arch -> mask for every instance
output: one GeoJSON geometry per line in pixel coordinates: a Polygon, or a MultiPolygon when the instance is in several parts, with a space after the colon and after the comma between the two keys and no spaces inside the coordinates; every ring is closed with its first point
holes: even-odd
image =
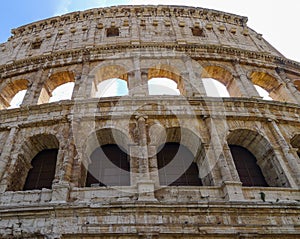
{"type": "Polygon", "coordinates": [[[160,185],[181,186],[202,186],[202,183],[199,177],[199,171],[197,165],[194,161],[194,157],[192,153],[188,148],[181,144],[177,143],[172,143],[168,142],[163,145],[161,145],[158,149],[157,159],[158,163],[158,173],[159,177],[160,185]]]}
{"type": "Polygon", "coordinates": [[[262,186],[267,187],[268,185],[262,173],[260,168],[257,164],[257,161],[255,157],[250,151],[245,148],[241,146],[233,145],[229,145],[229,146],[238,174],[243,186],[262,186]]]}
{"type": "MultiPolygon", "coordinates": [[[[153,79],[167,79],[173,81],[177,84],[176,88],[179,90],[180,94],[184,94],[185,90],[185,89],[181,75],[179,71],[174,67],[170,65],[164,64],[159,64],[154,66],[153,66],[148,69],[148,83],[153,79]]],[[[166,90],[167,90],[167,88],[163,89],[166,90]]],[[[164,94],[163,92],[160,94],[164,94]]],[[[177,92],[179,91],[174,91],[177,92]]]]}
{"type": "Polygon", "coordinates": [[[91,155],[94,150],[99,147],[103,145],[115,144],[122,148],[123,148],[127,153],[129,149],[128,146],[129,145],[133,143],[127,133],[126,133],[120,129],[109,127],[105,128],[102,128],[98,129],[90,134],[87,138],[84,147],[84,152],[87,156],[91,155]]]}
{"type": "MultiPolygon", "coordinates": [[[[220,83],[225,86],[225,88],[221,86],[220,88],[219,86],[220,92],[220,96],[223,97],[239,97],[242,95],[240,87],[238,83],[235,79],[234,75],[229,68],[225,66],[213,65],[208,65],[203,68],[201,75],[201,78],[203,82],[205,88],[208,93],[208,84],[206,83],[207,79],[212,79],[220,83]]],[[[218,87],[218,84],[214,83],[215,87],[218,87]]],[[[219,96],[216,94],[210,94],[213,96],[219,96]]]]}
{"type": "Polygon", "coordinates": [[[95,186],[130,186],[130,166],[127,153],[124,148],[120,148],[117,144],[106,144],[96,148],[90,156],[91,163],[89,164],[86,181],[86,187],[95,186]]]}
{"type": "Polygon", "coordinates": [[[128,79],[128,71],[124,66],[117,64],[112,64],[110,65],[104,65],[97,69],[96,73],[95,74],[95,80],[96,84],[98,84],[103,81],[106,80],[110,79],[117,78],[127,81],[128,79]]]}
{"type": "Polygon", "coordinates": [[[250,78],[253,83],[253,84],[257,85],[261,87],[270,93],[271,92],[275,89],[279,87],[280,85],[280,84],[277,79],[268,73],[264,72],[253,72],[250,74],[250,78]]]}
{"type": "Polygon", "coordinates": [[[109,80],[111,80],[116,79],[126,81],[127,85],[127,90],[128,88],[128,72],[126,68],[121,65],[117,64],[112,64],[114,63],[109,64],[105,63],[107,64],[102,64],[93,70],[94,74],[94,75],[91,74],[94,79],[93,83],[92,81],[92,86],[91,97],[97,97],[97,94],[100,94],[97,86],[101,87],[101,83],[105,85],[104,81],[109,82],[109,80]]]}
{"type": "Polygon", "coordinates": [[[177,88],[177,84],[172,80],[168,78],[153,78],[148,81],[149,96],[150,95],[180,95],[180,91],[177,88]]]}
{"type": "Polygon", "coordinates": [[[224,67],[226,66],[211,65],[207,65],[209,66],[204,66],[203,69],[201,76],[201,78],[212,78],[220,82],[224,85],[227,86],[233,79],[233,73],[228,69],[224,67]]]}
{"type": "Polygon", "coordinates": [[[62,72],[58,72],[53,74],[45,81],[38,100],[38,104],[41,104],[48,103],[51,97],[54,90],[58,87],[67,83],[71,82],[75,82],[75,76],[73,72],[68,71],[64,71],[62,72]]]}
{"type": "MultiPolygon", "coordinates": [[[[12,175],[10,184],[8,188],[13,191],[22,190],[24,187],[29,171],[32,167],[32,163],[42,157],[38,153],[44,153],[48,150],[59,150],[59,142],[55,135],[49,134],[40,134],[31,137],[25,140],[22,146],[15,165],[14,168],[15,169],[12,175]]],[[[55,170],[52,166],[49,176],[52,178],[48,178],[47,185],[45,186],[49,186],[49,180],[51,183],[54,178],[55,170]]],[[[57,151],[56,154],[57,156],[57,151]]],[[[52,162],[53,164],[53,159],[52,162]]],[[[56,165],[56,160],[55,163],[56,165]]]]}
{"type": "Polygon", "coordinates": [[[111,78],[113,79],[108,79],[101,82],[97,85],[97,88],[95,93],[95,97],[97,98],[104,97],[117,96],[121,96],[128,95],[128,89],[127,82],[124,80],[117,78],[111,78]]]}
{"type": "Polygon", "coordinates": [[[291,94],[283,82],[281,82],[274,76],[267,72],[255,71],[250,74],[250,78],[253,84],[254,84],[261,87],[268,92],[270,97],[275,100],[279,101],[290,102],[294,102],[294,100],[291,96],[291,94]]]}
{"type": "Polygon", "coordinates": [[[171,127],[167,128],[157,127],[157,130],[151,131],[150,132],[151,143],[155,145],[160,146],[162,145],[166,142],[173,143],[179,143],[189,149],[196,158],[199,154],[201,150],[202,143],[202,139],[190,129],[181,127],[171,127]]]}
{"type": "Polygon", "coordinates": [[[74,82],[67,82],[69,83],[65,83],[59,86],[53,90],[52,95],[49,100],[49,103],[54,102],[56,102],[62,100],[70,100],[72,97],[72,95],[75,84],[74,82]]]}
{"type": "Polygon", "coordinates": [[[218,81],[212,78],[202,78],[204,87],[206,92],[206,95],[212,97],[230,97],[230,95],[225,85],[218,81]]]}
{"type": "Polygon", "coordinates": [[[43,188],[51,189],[52,187],[52,182],[54,179],[56,167],[57,159],[58,149],[46,149],[41,151],[32,159],[31,164],[32,166],[28,173],[23,189],[24,191],[27,190],[36,190],[36,189],[40,190],[43,188]]]}
{"type": "Polygon", "coordinates": [[[86,141],[84,148],[84,155],[82,169],[82,176],[81,183],[82,185],[91,186],[94,184],[98,184],[100,186],[129,186],[130,182],[130,168],[129,161],[130,159],[127,152],[129,152],[130,139],[125,133],[118,129],[112,128],[102,128],[90,134],[86,141]],[[107,171],[101,171],[104,167],[108,167],[107,171]]]}
{"type": "Polygon", "coordinates": [[[254,84],[254,86],[259,95],[265,100],[274,100],[269,96],[269,92],[264,89],[263,88],[259,86],[254,84]]]}
{"type": "Polygon", "coordinates": [[[261,170],[264,177],[266,181],[269,186],[278,187],[290,187],[289,183],[285,175],[283,170],[279,164],[277,157],[271,145],[267,139],[257,132],[247,129],[235,129],[228,134],[227,141],[228,145],[238,146],[242,147],[251,153],[257,160],[257,164],[261,170]]]}
{"type": "Polygon", "coordinates": [[[1,86],[0,95],[0,109],[4,109],[10,107],[10,104],[15,95],[19,92],[28,89],[29,81],[26,79],[17,79],[19,80],[14,80],[6,82],[4,82],[4,86],[2,88],[1,86]]]}
{"type": "MultiPolygon", "coordinates": [[[[156,154],[159,155],[161,150],[163,149],[164,145],[172,144],[176,144],[181,146],[188,150],[192,156],[192,160],[189,160],[189,163],[184,166],[197,165],[197,172],[199,179],[203,185],[211,185],[212,171],[208,164],[207,159],[201,137],[199,136],[193,131],[187,128],[179,127],[174,127],[164,128],[158,125],[154,127],[155,125],[150,127],[150,131],[151,145],[155,145],[157,146],[156,150],[156,154]]],[[[184,169],[188,170],[188,167],[184,169]]]]}
{"type": "Polygon", "coordinates": [[[172,80],[178,84],[181,82],[181,78],[180,73],[176,68],[170,65],[162,64],[160,64],[153,67],[149,68],[148,73],[148,80],[149,80],[153,78],[167,78],[172,80]]]}
{"type": "Polygon", "coordinates": [[[10,103],[10,107],[9,105],[8,109],[16,108],[20,107],[20,106],[22,103],[24,99],[27,92],[27,90],[22,90],[18,92],[12,99],[10,103]]]}

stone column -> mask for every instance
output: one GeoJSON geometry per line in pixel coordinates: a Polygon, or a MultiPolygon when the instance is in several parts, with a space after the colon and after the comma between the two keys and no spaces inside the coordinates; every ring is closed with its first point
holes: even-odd
{"type": "Polygon", "coordinates": [[[6,180],[3,180],[8,167],[10,162],[11,152],[15,142],[18,131],[18,126],[15,126],[11,128],[9,134],[7,138],[2,152],[0,156],[0,183],[1,181],[0,188],[0,193],[3,193],[6,189],[7,188],[7,184],[6,180]]]}
{"type": "Polygon", "coordinates": [[[134,70],[128,74],[128,85],[129,95],[134,96],[141,96],[141,97],[149,95],[148,88],[148,69],[146,68],[142,69],[141,66],[141,59],[139,55],[137,55],[132,58],[133,64],[133,68],[134,70]]]}
{"type": "Polygon", "coordinates": [[[239,63],[235,63],[235,69],[243,86],[244,90],[242,91],[245,92],[246,96],[252,98],[262,98],[258,93],[255,88],[253,83],[252,83],[251,79],[248,78],[244,70],[240,64],[239,63]]]}
{"type": "Polygon", "coordinates": [[[96,85],[95,87],[96,82],[94,82],[95,80],[95,76],[89,75],[90,71],[90,63],[86,62],[84,62],[82,67],[82,71],[81,76],[77,76],[75,83],[74,90],[72,98],[75,99],[83,100],[84,99],[91,98],[92,96],[92,88],[93,88],[95,92],[96,88],[96,85]]]}
{"type": "Polygon", "coordinates": [[[73,138],[72,128],[70,124],[69,127],[64,135],[64,142],[60,145],[62,145],[59,150],[58,160],[60,160],[60,165],[58,166],[58,170],[56,170],[56,174],[55,179],[53,183],[52,189],[53,189],[52,197],[52,201],[58,202],[64,202],[68,200],[69,193],[72,173],[72,169],[74,161],[75,153],[76,150],[73,138]]]}
{"type": "Polygon", "coordinates": [[[202,97],[207,95],[205,89],[203,82],[201,78],[201,68],[197,69],[197,72],[193,67],[193,63],[191,59],[187,59],[185,62],[186,69],[187,71],[184,76],[185,78],[186,76],[188,83],[189,81],[189,89],[191,91],[186,94],[189,96],[202,97]]]}
{"type": "Polygon", "coordinates": [[[148,150],[147,141],[147,136],[146,121],[147,117],[143,116],[137,116],[136,119],[137,119],[137,123],[139,135],[138,155],[139,167],[139,172],[137,184],[139,197],[138,198],[139,201],[154,201],[156,200],[154,196],[154,182],[150,179],[149,166],[148,150]]]}
{"type": "MultiPolygon", "coordinates": [[[[210,157],[214,157],[212,162],[215,162],[217,167],[219,168],[222,179],[222,188],[225,198],[229,201],[240,201],[244,199],[242,191],[242,183],[238,180],[232,164],[228,163],[228,152],[224,151],[224,147],[226,144],[225,136],[226,126],[224,120],[226,119],[219,119],[207,118],[205,121],[208,127],[210,133],[211,139],[210,137],[211,142],[210,147],[207,151],[213,151],[210,157]]],[[[226,146],[225,149],[226,151],[226,146]]]]}
{"type": "Polygon", "coordinates": [[[281,149],[282,154],[283,153],[284,157],[283,159],[279,158],[278,159],[279,164],[280,162],[280,166],[285,173],[285,175],[289,181],[290,186],[294,188],[296,188],[300,186],[300,167],[299,163],[290,152],[290,148],[286,141],[285,140],[279,128],[274,120],[269,119],[269,127],[276,140],[277,138],[277,142],[281,149]],[[292,171],[292,174],[288,173],[292,171]],[[286,162],[282,162],[282,161],[282,160],[286,162]]]}
{"type": "Polygon", "coordinates": [[[44,70],[42,67],[35,75],[35,79],[30,81],[33,83],[30,86],[27,90],[26,94],[22,103],[21,106],[34,105],[38,104],[38,101],[42,92],[42,90],[44,86],[44,80],[46,80],[48,76],[49,70],[44,70]]]}

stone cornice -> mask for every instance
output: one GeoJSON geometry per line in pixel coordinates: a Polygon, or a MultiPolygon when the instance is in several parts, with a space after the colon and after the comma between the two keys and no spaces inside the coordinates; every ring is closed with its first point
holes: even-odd
{"type": "Polygon", "coordinates": [[[176,51],[186,53],[194,59],[214,60],[225,61],[238,61],[243,64],[274,68],[279,66],[281,68],[300,75],[300,63],[284,58],[268,54],[269,53],[261,53],[223,46],[213,45],[185,44],[187,45],[168,44],[142,43],[139,45],[125,44],[98,46],[87,48],[76,49],[65,51],[55,52],[51,54],[46,54],[27,58],[8,63],[4,65],[0,65],[0,77],[5,78],[16,74],[20,74],[20,68],[22,73],[31,72],[41,68],[56,67],[80,63],[84,61],[87,56],[90,61],[104,60],[103,55],[112,53],[115,54],[124,52],[124,49],[140,49],[142,50],[147,48],[176,50],[176,51]],[[56,63],[54,66],[53,62],[54,60],[56,63]],[[64,60],[68,58],[68,62],[64,60]],[[71,56],[72,60],[69,59],[71,56]]]}
{"type": "Polygon", "coordinates": [[[34,31],[36,33],[40,31],[46,26],[57,27],[64,24],[69,23],[82,22],[80,21],[103,18],[126,17],[151,17],[149,16],[158,17],[187,17],[196,18],[204,20],[208,20],[212,22],[219,22],[228,23],[244,27],[248,21],[247,17],[240,16],[215,10],[196,7],[180,6],[174,6],[160,5],[156,6],[152,5],[123,5],[119,6],[115,6],[111,7],[90,9],[90,10],[74,12],[60,16],[54,17],[47,19],[39,21],[26,25],[17,28],[12,30],[12,38],[17,37],[24,34],[29,34],[34,31]]]}
{"type": "MultiPolygon", "coordinates": [[[[251,121],[261,121],[265,122],[271,119],[283,123],[287,123],[291,125],[299,124],[300,106],[296,104],[248,98],[237,98],[191,97],[187,99],[180,97],[176,98],[166,96],[159,99],[154,99],[150,96],[148,97],[123,98],[117,97],[110,97],[102,99],[72,100],[68,100],[57,103],[24,106],[18,109],[4,110],[0,110],[0,121],[1,123],[0,130],[6,130],[11,124],[15,124],[17,120],[22,128],[26,127],[47,126],[64,123],[68,123],[73,114],[72,111],[75,105],[76,110],[81,109],[85,112],[83,117],[78,117],[82,120],[103,120],[110,119],[113,113],[115,118],[121,119],[131,112],[121,110],[131,106],[133,101],[138,104],[141,101],[141,105],[150,104],[157,104],[168,105],[168,109],[159,114],[151,109],[144,112],[151,118],[159,118],[174,114],[169,112],[173,105],[185,107],[188,105],[197,117],[207,117],[251,121]],[[94,109],[96,108],[103,109],[95,115],[94,110],[89,114],[89,109],[94,109]]],[[[184,117],[185,117],[185,112],[175,112],[184,117]]]]}

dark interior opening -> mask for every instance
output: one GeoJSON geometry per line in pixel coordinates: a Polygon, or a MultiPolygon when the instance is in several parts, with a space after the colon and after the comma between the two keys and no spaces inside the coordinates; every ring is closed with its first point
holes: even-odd
{"type": "Polygon", "coordinates": [[[166,143],[165,145],[161,146],[158,150],[157,158],[158,162],[159,175],[160,185],[181,186],[202,186],[202,183],[199,177],[199,173],[197,165],[194,161],[194,157],[190,150],[184,146],[177,143],[166,143]]]}
{"type": "Polygon", "coordinates": [[[245,148],[240,146],[234,145],[229,145],[232,156],[241,181],[243,186],[262,186],[267,187],[268,185],[264,177],[260,168],[257,164],[257,161],[254,155],[249,151],[245,148]]]}

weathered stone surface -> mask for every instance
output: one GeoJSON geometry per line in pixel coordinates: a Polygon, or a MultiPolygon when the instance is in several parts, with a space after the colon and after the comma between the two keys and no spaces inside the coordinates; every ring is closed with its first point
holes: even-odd
{"type": "Polygon", "coordinates": [[[0,238],[283,238],[300,238],[300,229],[300,64],[285,58],[258,34],[247,26],[247,18],[207,9],[175,6],[119,6],[72,13],[33,23],[14,29],[10,40],[0,46],[0,238]],[[130,165],[130,186],[85,187],[88,166],[91,162],[90,155],[98,146],[115,143],[127,151],[130,165]],[[165,142],[181,143],[193,154],[203,186],[160,186],[157,152],[158,148],[165,142]],[[58,148],[56,170],[51,189],[22,191],[33,159],[41,150],[58,148]],[[269,187],[243,187],[228,145],[239,145],[249,150],[255,157],[269,187]],[[100,83],[111,78],[118,78],[126,81],[129,93],[125,96],[105,97],[95,97],[100,83]],[[175,81],[181,95],[153,95],[149,93],[148,80],[158,77],[164,77],[175,81]],[[214,78],[227,87],[231,98],[207,97],[202,78],[214,78]],[[75,82],[71,100],[48,103],[54,89],[67,82],[75,82]],[[21,106],[15,109],[8,109],[11,100],[18,91],[28,89],[21,106]],[[267,90],[274,101],[263,101],[255,89],[254,83],[267,90]]]}

